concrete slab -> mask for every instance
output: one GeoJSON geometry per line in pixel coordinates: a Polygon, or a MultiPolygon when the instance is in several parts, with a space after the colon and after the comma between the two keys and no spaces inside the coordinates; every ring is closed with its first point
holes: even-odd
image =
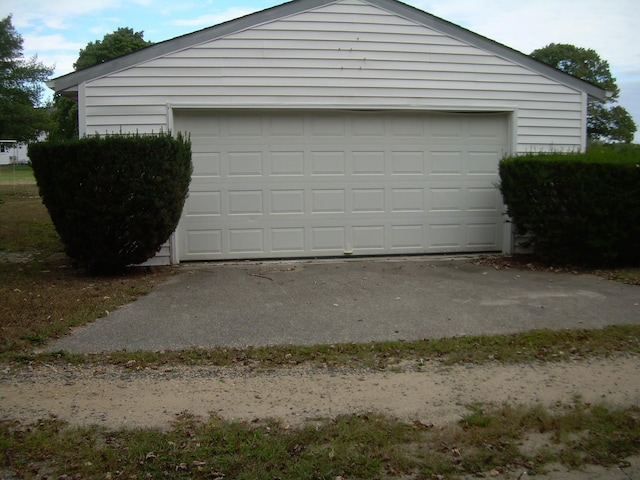
{"type": "Polygon", "coordinates": [[[183,264],[178,275],[146,296],[48,345],[46,350],[85,353],[126,350],[176,350],[197,347],[238,347],[295,344],[303,345],[451,337],[468,335],[513,333],[536,329],[594,328],[615,324],[640,324],[640,287],[621,284],[594,276],[504,269],[476,265],[468,260],[443,257],[412,257],[408,258],[356,258],[345,260],[183,264]]]}

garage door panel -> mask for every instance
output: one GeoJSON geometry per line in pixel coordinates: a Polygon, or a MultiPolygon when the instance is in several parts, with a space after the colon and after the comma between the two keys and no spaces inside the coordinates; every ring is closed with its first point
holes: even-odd
{"type": "Polygon", "coordinates": [[[223,252],[222,241],[222,230],[216,229],[212,226],[211,228],[202,230],[190,230],[186,232],[185,238],[186,248],[194,258],[203,257],[199,259],[209,259],[221,256],[223,252]]]}
{"type": "Polygon", "coordinates": [[[431,175],[455,175],[460,176],[463,172],[463,153],[460,151],[445,151],[431,150],[429,153],[429,160],[428,164],[430,167],[428,170],[431,175]]]}
{"type": "Polygon", "coordinates": [[[293,140],[303,138],[305,130],[304,125],[304,117],[299,115],[289,115],[275,115],[271,116],[266,120],[269,136],[273,138],[278,142],[290,142],[293,140]]]}
{"type": "Polygon", "coordinates": [[[398,140],[399,142],[406,141],[407,138],[412,138],[421,139],[425,137],[425,120],[424,116],[417,114],[408,114],[406,115],[389,117],[389,122],[390,126],[389,131],[391,137],[398,140]]]}
{"type": "Polygon", "coordinates": [[[257,176],[262,177],[264,173],[263,166],[263,151],[229,151],[226,155],[227,162],[226,165],[226,172],[229,177],[242,176],[257,176]]]}
{"type": "Polygon", "coordinates": [[[346,212],[345,199],[345,191],[338,189],[315,189],[311,191],[311,214],[342,214],[346,212]]]}
{"type": "Polygon", "coordinates": [[[305,191],[302,189],[273,189],[269,191],[270,199],[270,206],[269,213],[276,215],[299,215],[305,213],[305,191]]]}
{"type": "Polygon", "coordinates": [[[214,153],[208,152],[200,153],[194,152],[192,146],[192,160],[194,177],[201,176],[220,176],[220,153],[214,153]]]}
{"type": "Polygon", "coordinates": [[[373,187],[374,188],[357,188],[351,189],[351,212],[356,213],[368,214],[375,213],[384,213],[386,204],[385,199],[385,189],[373,187]]]}
{"type": "Polygon", "coordinates": [[[443,251],[455,251],[461,248],[461,236],[462,225],[454,223],[433,223],[428,225],[428,233],[427,233],[429,248],[432,252],[434,250],[443,251]]]}
{"type": "Polygon", "coordinates": [[[335,141],[340,141],[346,137],[346,119],[343,115],[337,116],[331,113],[319,112],[315,115],[306,117],[306,122],[308,125],[308,133],[312,141],[320,139],[324,141],[331,139],[335,141]]]}
{"type": "Polygon", "coordinates": [[[430,197],[429,202],[429,212],[433,213],[438,212],[450,213],[455,212],[461,212],[463,209],[464,197],[462,194],[462,189],[458,187],[434,187],[429,190],[430,197]]]}
{"type": "Polygon", "coordinates": [[[422,224],[407,224],[405,225],[391,225],[389,229],[390,231],[390,247],[395,254],[402,250],[418,251],[424,248],[424,230],[425,226],[422,224]]]}
{"type": "Polygon", "coordinates": [[[376,250],[383,251],[387,247],[387,243],[385,240],[385,229],[384,225],[370,225],[366,226],[353,226],[352,233],[353,242],[351,243],[352,247],[355,251],[370,250],[376,250]]]}
{"type": "Polygon", "coordinates": [[[271,150],[269,157],[270,161],[270,176],[304,176],[304,164],[305,152],[298,149],[292,151],[280,150],[281,147],[275,150],[271,150]]]}
{"type": "Polygon", "coordinates": [[[468,161],[466,165],[468,166],[466,173],[473,176],[494,176],[498,175],[498,165],[495,158],[502,158],[502,153],[495,151],[469,151],[467,155],[468,161]]]}
{"type": "Polygon", "coordinates": [[[468,123],[468,133],[467,137],[474,142],[474,144],[482,143],[484,141],[490,145],[503,144],[504,131],[500,122],[492,121],[481,121],[473,122],[474,121],[468,123]]]}
{"type": "Polygon", "coordinates": [[[385,151],[377,150],[370,151],[360,150],[352,151],[351,155],[352,161],[352,175],[372,175],[381,176],[385,174],[385,161],[386,155],[385,151]]]}
{"type": "Polygon", "coordinates": [[[471,187],[467,189],[466,197],[468,201],[467,211],[472,212],[488,212],[492,214],[500,213],[499,211],[502,207],[501,196],[496,188],[487,186],[488,187],[471,187]]]}
{"type": "Polygon", "coordinates": [[[185,202],[184,213],[185,216],[220,216],[222,212],[221,209],[221,192],[217,191],[197,191],[190,193],[185,202]]]}
{"type": "Polygon", "coordinates": [[[475,222],[467,224],[467,242],[466,246],[474,248],[492,248],[498,241],[497,237],[498,233],[497,222],[489,222],[484,223],[480,222],[475,222]]]}
{"type": "Polygon", "coordinates": [[[275,228],[270,229],[270,233],[271,251],[283,254],[290,254],[303,255],[306,250],[306,244],[305,237],[306,235],[305,228],[299,227],[293,227],[275,228]]]}
{"type": "Polygon", "coordinates": [[[344,151],[316,151],[312,150],[309,154],[311,161],[311,175],[317,176],[328,175],[333,175],[344,176],[346,172],[345,153],[344,151]]]}
{"type": "Polygon", "coordinates": [[[392,151],[390,154],[392,165],[391,171],[392,175],[416,175],[423,176],[425,171],[424,151],[392,151]]]}
{"type": "Polygon", "coordinates": [[[228,231],[228,239],[229,251],[236,254],[243,253],[264,253],[264,230],[260,228],[230,228],[228,231]]]}
{"type": "Polygon", "coordinates": [[[263,203],[263,194],[262,190],[237,190],[239,191],[231,190],[227,194],[228,215],[262,215],[264,210],[263,203]]]}
{"type": "Polygon", "coordinates": [[[341,226],[313,226],[311,229],[311,251],[316,254],[324,252],[329,253],[338,254],[343,252],[346,244],[345,237],[345,227],[341,226]]]}
{"type": "Polygon", "coordinates": [[[180,125],[180,129],[176,131],[188,132],[193,136],[221,137],[221,128],[224,118],[220,116],[211,115],[210,111],[203,110],[197,111],[194,110],[188,111],[175,110],[174,113],[174,123],[180,125]]]}
{"type": "Polygon", "coordinates": [[[427,134],[431,141],[452,143],[458,146],[464,137],[464,130],[467,124],[460,123],[458,115],[448,115],[446,116],[438,117],[436,121],[429,122],[427,134]]]}
{"type": "Polygon", "coordinates": [[[461,218],[459,223],[447,221],[440,223],[434,221],[428,225],[426,236],[430,251],[437,250],[443,252],[449,252],[484,251],[493,249],[499,240],[500,230],[500,222],[492,221],[490,217],[485,221],[475,219],[461,218]]]}
{"type": "Polygon", "coordinates": [[[227,115],[222,119],[225,133],[227,137],[238,139],[254,139],[260,141],[263,139],[263,127],[264,123],[261,117],[256,115],[250,115],[236,114],[232,113],[227,115]]]}
{"type": "Polygon", "coordinates": [[[384,116],[380,115],[375,116],[368,116],[360,117],[356,122],[351,122],[352,130],[351,132],[356,141],[371,140],[378,140],[385,135],[385,124],[386,120],[384,116]]]}
{"type": "Polygon", "coordinates": [[[391,188],[391,212],[405,212],[420,213],[424,211],[424,188],[391,188]]]}
{"type": "Polygon", "coordinates": [[[176,131],[192,131],[194,170],[190,191],[177,232],[180,260],[196,260],[340,255],[352,250],[354,254],[370,254],[485,251],[501,249],[503,207],[500,194],[494,185],[498,180],[497,167],[506,143],[506,117],[465,115],[429,115],[420,113],[294,112],[183,112],[175,114],[176,131]],[[470,132],[484,142],[494,137],[494,145],[474,144],[470,132]],[[487,121],[491,125],[475,126],[478,121],[487,121]]]}

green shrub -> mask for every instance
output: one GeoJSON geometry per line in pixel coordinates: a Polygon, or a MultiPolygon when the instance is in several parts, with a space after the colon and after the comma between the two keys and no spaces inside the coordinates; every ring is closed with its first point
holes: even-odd
{"type": "Polygon", "coordinates": [[[597,266],[631,265],[640,263],[640,150],[635,148],[616,149],[603,146],[594,146],[586,154],[570,153],[530,154],[503,159],[500,164],[501,191],[510,216],[519,234],[529,233],[536,253],[548,261],[566,264],[597,266]]]}
{"type": "Polygon", "coordinates": [[[97,273],[108,273],[120,270],[129,265],[142,263],[153,256],[176,228],[185,202],[192,171],[190,141],[179,134],[175,139],[169,134],[161,133],[153,135],[128,135],[120,134],[103,137],[87,137],[76,140],[41,142],[30,145],[29,154],[42,199],[65,246],[65,251],[77,266],[85,267],[97,273]]]}

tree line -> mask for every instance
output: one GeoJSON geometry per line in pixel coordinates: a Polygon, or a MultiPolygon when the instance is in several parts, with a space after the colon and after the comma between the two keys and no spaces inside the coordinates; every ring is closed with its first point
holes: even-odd
{"type": "MultiPolygon", "coordinates": [[[[48,103],[43,102],[46,81],[51,77],[54,69],[38,61],[37,56],[26,60],[23,55],[23,38],[13,27],[11,14],[0,21],[0,138],[27,142],[35,140],[44,132],[51,139],[60,140],[78,138],[78,113],[76,101],[58,94],[48,103]]],[[[605,102],[589,102],[587,116],[587,136],[590,141],[602,143],[631,143],[637,128],[632,117],[624,107],[618,105],[619,89],[611,73],[608,62],[602,59],[595,50],[582,48],[567,44],[552,43],[531,53],[532,58],[611,92],[611,97],[605,102]]],[[[89,42],[80,52],[73,66],[76,72],[152,45],[152,42],[144,40],[142,31],[136,32],[130,28],[120,28],[106,35],[100,40],[89,42]]]]}

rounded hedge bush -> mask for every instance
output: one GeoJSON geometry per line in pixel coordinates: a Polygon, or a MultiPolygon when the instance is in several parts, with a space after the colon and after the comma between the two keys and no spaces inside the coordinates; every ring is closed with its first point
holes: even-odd
{"type": "Polygon", "coordinates": [[[110,273],[122,270],[127,266],[141,263],[155,255],[177,226],[188,191],[192,170],[190,141],[180,134],[174,137],[168,133],[150,135],[118,134],[101,137],[87,137],[75,140],[40,142],[29,145],[29,155],[40,194],[65,247],[66,252],[76,266],[85,267],[96,273],[110,273]]]}

